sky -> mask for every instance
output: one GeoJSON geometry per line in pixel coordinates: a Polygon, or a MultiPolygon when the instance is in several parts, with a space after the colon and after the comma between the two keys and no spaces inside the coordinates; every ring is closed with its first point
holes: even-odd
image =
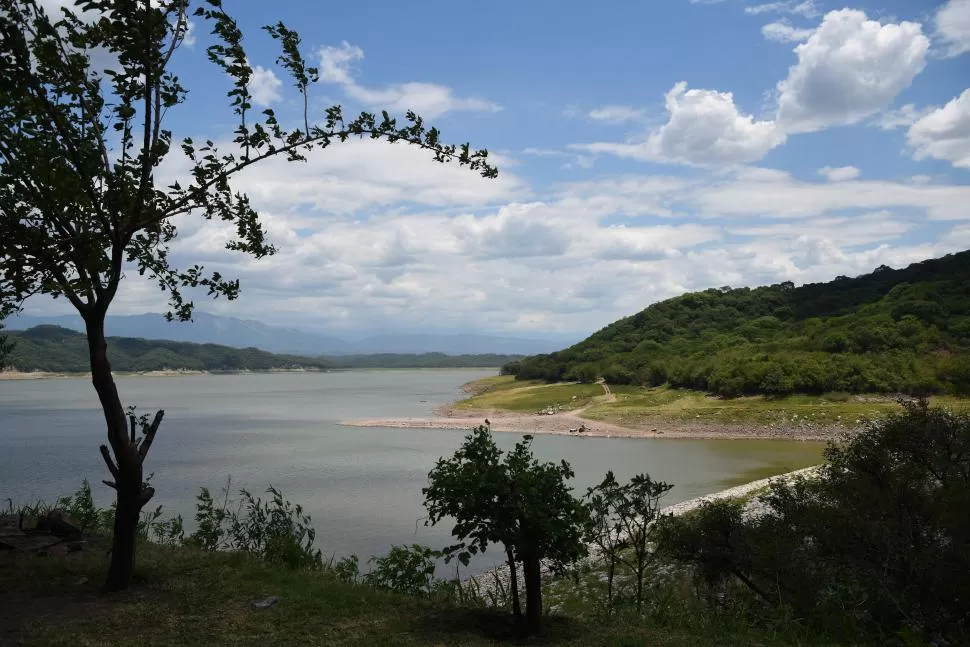
{"type": "MultiPolygon", "coordinates": [[[[497,180],[433,162],[427,153],[406,145],[356,140],[311,155],[306,164],[272,161],[237,178],[235,187],[249,194],[280,253],[259,262],[224,249],[228,230],[198,217],[181,218],[172,259],[241,278],[243,291],[236,302],[196,300],[198,308],[218,314],[334,332],[365,329],[463,331],[532,335],[592,332],[661,299],[712,287],[816,282],[865,273],[883,264],[894,267],[970,248],[970,0],[831,3],[825,0],[680,0],[575,2],[570,0],[368,2],[366,15],[348,5],[318,2],[226,0],[223,4],[239,21],[255,74],[250,88],[257,107],[271,106],[286,124],[302,120],[302,103],[261,26],[281,20],[302,33],[304,54],[320,66],[321,81],[311,88],[311,117],[338,103],[349,113],[386,109],[397,116],[411,108],[442,131],[443,140],[487,148],[501,171],[497,180]]],[[[205,60],[206,25],[197,21],[172,63],[189,92],[188,101],[166,118],[176,137],[229,141],[232,127],[227,77],[205,60]]],[[[165,310],[165,296],[131,270],[110,312],[121,315],[165,310]]],[[[29,315],[69,312],[69,305],[35,298],[24,309],[29,315]]],[[[176,179],[188,166],[175,152],[158,171],[156,180],[176,179]]]]}

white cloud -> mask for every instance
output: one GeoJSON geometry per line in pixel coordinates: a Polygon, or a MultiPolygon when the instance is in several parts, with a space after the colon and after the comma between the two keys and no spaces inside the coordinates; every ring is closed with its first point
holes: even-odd
{"type": "Polygon", "coordinates": [[[598,143],[575,146],[589,151],[607,153],[635,159],[674,162],[699,165],[737,164],[758,160],[771,149],[785,140],[772,121],[757,121],[753,116],[740,113],[730,92],[696,89],[688,90],[686,82],[679,82],[665,95],[665,102],[669,117],[666,124],[650,133],[645,141],[622,143],[598,143]]]}
{"type": "Polygon", "coordinates": [[[935,17],[936,35],[944,47],[946,56],[956,56],[970,51],[970,0],[950,0],[939,8],[935,17]]]}
{"type": "Polygon", "coordinates": [[[929,42],[918,23],[906,22],[884,24],[868,19],[864,12],[848,9],[828,12],[819,27],[806,42],[795,47],[798,63],[791,67],[787,78],[778,83],[778,124],[786,133],[813,132],[832,126],[853,124],[881,110],[912,82],[913,78],[924,68],[929,42]]]}
{"type": "Polygon", "coordinates": [[[354,77],[352,65],[364,58],[363,50],[344,41],[340,47],[323,47],[319,51],[321,81],[340,84],[348,96],[366,105],[395,112],[412,110],[425,117],[433,118],[452,111],[479,111],[494,112],[502,109],[498,104],[478,98],[465,98],[455,96],[450,88],[438,84],[423,82],[412,82],[391,84],[383,87],[368,87],[358,84],[354,77]]]}
{"type": "Polygon", "coordinates": [[[819,11],[812,0],[773,2],[749,6],[745,8],[745,13],[752,15],[758,15],[764,13],[786,13],[800,15],[809,18],[819,15],[819,11]]]}
{"type": "Polygon", "coordinates": [[[908,144],[913,150],[915,159],[923,159],[928,157],[950,161],[956,167],[970,169],[970,88],[942,107],[926,114],[910,127],[907,133],[908,144]]]}
{"type": "Polygon", "coordinates": [[[273,70],[265,68],[258,65],[254,65],[248,88],[254,103],[261,106],[268,106],[277,101],[282,100],[282,95],[280,91],[283,82],[278,78],[273,70]]]}
{"type": "Polygon", "coordinates": [[[824,177],[830,182],[837,182],[857,179],[860,174],[860,170],[854,166],[834,167],[825,166],[817,170],[818,174],[824,177]]]}
{"type": "MultiPolygon", "coordinates": [[[[336,146],[308,164],[281,164],[241,179],[237,188],[249,191],[281,253],[258,263],[222,249],[231,227],[194,218],[182,219],[173,251],[174,263],[204,262],[207,269],[242,278],[242,298],[231,303],[196,299],[201,309],[295,326],[327,326],[331,331],[391,325],[427,331],[428,325],[454,330],[561,330],[587,333],[663,298],[706,287],[829,280],[837,275],[867,272],[881,264],[899,266],[966,247],[970,186],[849,180],[835,183],[798,181],[783,171],[759,167],[681,177],[644,174],[601,178],[561,186],[537,200],[501,193],[485,207],[480,194],[473,210],[453,206],[475,188],[460,186],[437,165],[402,154],[405,148],[360,142],[374,147],[336,146]],[[955,220],[926,242],[911,244],[907,233],[927,229],[927,218],[955,220]],[[330,198],[331,185],[317,192],[313,187],[320,178],[336,177],[347,186],[330,198]],[[405,211],[399,202],[411,193],[438,201],[405,211]],[[342,200],[359,200],[354,211],[339,208],[342,200]]],[[[155,287],[132,274],[116,304],[115,313],[157,311],[164,304],[155,287]]],[[[494,184],[464,173],[485,192],[494,184]]]]}
{"type": "Polygon", "coordinates": [[[351,64],[363,59],[364,55],[363,50],[344,41],[340,47],[325,46],[319,50],[320,65],[319,70],[321,81],[340,84],[352,84],[351,64]]]}
{"type": "Polygon", "coordinates": [[[831,239],[833,231],[837,231],[839,243],[856,246],[871,244],[897,238],[915,228],[916,224],[896,217],[892,211],[884,210],[849,216],[828,216],[784,222],[772,222],[726,227],[727,231],[732,234],[760,238],[819,239],[831,239]]]}
{"type": "Polygon", "coordinates": [[[764,25],[761,30],[764,37],[768,40],[785,43],[792,42],[800,42],[805,40],[811,36],[815,30],[808,28],[796,28],[789,21],[782,20],[764,25]]]}
{"type": "Polygon", "coordinates": [[[908,127],[913,125],[923,117],[935,109],[931,107],[919,109],[913,104],[906,104],[895,110],[888,110],[881,114],[875,123],[884,130],[893,130],[902,127],[908,127]]]}
{"type": "Polygon", "coordinates": [[[931,220],[964,220],[970,217],[964,205],[970,200],[970,185],[901,183],[885,180],[854,180],[826,183],[809,183],[782,176],[763,178],[739,173],[727,180],[691,187],[689,194],[689,201],[694,210],[721,218],[744,217],[768,217],[777,218],[810,217],[847,210],[880,210],[904,208],[917,210],[931,220]]]}
{"type": "Polygon", "coordinates": [[[589,113],[589,117],[594,120],[617,124],[641,119],[644,114],[644,110],[626,106],[612,105],[594,109],[589,113]]]}

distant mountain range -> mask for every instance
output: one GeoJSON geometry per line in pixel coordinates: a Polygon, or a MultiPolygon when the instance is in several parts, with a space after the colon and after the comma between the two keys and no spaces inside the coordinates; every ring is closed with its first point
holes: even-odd
{"type": "MultiPolygon", "coordinates": [[[[569,337],[531,338],[469,333],[465,334],[444,334],[401,332],[378,333],[354,339],[294,328],[269,325],[256,321],[215,315],[197,311],[192,323],[167,322],[160,313],[108,316],[106,323],[106,333],[112,336],[200,343],[213,343],[238,348],[256,348],[274,353],[285,353],[309,356],[341,356],[346,355],[443,353],[448,355],[479,354],[528,355],[553,351],[578,339],[569,337]]],[[[77,315],[49,316],[20,315],[8,318],[5,323],[8,330],[23,330],[40,325],[54,325],[83,332],[82,322],[77,315]]]]}
{"type": "MultiPolygon", "coordinates": [[[[124,372],[183,370],[218,372],[263,371],[287,369],[324,370],[344,368],[441,368],[496,367],[522,357],[518,355],[477,354],[447,355],[437,353],[342,356],[338,358],[308,357],[290,354],[276,354],[254,348],[237,348],[216,344],[111,336],[107,340],[112,370],[124,372]]],[[[74,373],[89,371],[89,358],[86,336],[79,332],[55,325],[46,324],[19,331],[10,331],[8,336],[13,348],[5,363],[14,370],[74,373]]]]}

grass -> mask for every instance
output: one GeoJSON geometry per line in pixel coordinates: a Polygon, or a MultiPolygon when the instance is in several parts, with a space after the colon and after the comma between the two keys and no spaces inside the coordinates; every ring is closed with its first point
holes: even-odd
{"type": "Polygon", "coordinates": [[[97,590],[108,564],[102,550],[47,557],[0,554],[0,645],[361,645],[605,645],[775,645],[774,634],[739,623],[737,619],[682,609],[692,620],[649,624],[633,620],[605,623],[594,617],[549,616],[542,636],[522,640],[506,612],[497,609],[465,608],[339,582],[326,572],[294,571],[273,567],[241,554],[203,552],[193,549],[144,545],[140,549],[136,583],[128,593],[103,595],[97,590]],[[281,600],[269,609],[255,610],[251,604],[273,594],[281,600]]]}
{"type": "MultiPolygon", "coordinates": [[[[802,394],[780,397],[751,396],[729,399],[712,397],[703,392],[663,387],[616,386],[611,388],[616,397],[616,402],[604,402],[602,387],[596,384],[546,384],[539,382],[517,382],[510,376],[496,376],[474,382],[470,388],[473,396],[456,404],[458,409],[495,409],[519,412],[535,412],[547,406],[562,405],[565,410],[590,406],[582,413],[586,418],[635,427],[650,421],[693,421],[707,423],[775,425],[783,424],[854,425],[858,420],[883,416],[899,407],[892,396],[839,394],[807,395],[802,394]]],[[[935,396],[931,400],[934,405],[942,404],[957,409],[970,409],[970,399],[951,396],[935,396]]]]}
{"type": "Polygon", "coordinates": [[[455,408],[481,410],[500,409],[524,413],[534,413],[546,407],[559,405],[564,411],[583,407],[591,403],[593,399],[604,394],[602,386],[595,384],[546,384],[539,382],[517,382],[510,376],[496,376],[473,382],[467,388],[474,396],[456,403],[455,408]]]}

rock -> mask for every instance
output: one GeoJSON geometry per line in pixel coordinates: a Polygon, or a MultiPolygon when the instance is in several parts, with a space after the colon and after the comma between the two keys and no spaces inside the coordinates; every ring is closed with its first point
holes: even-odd
{"type": "Polygon", "coordinates": [[[63,555],[81,550],[85,547],[80,527],[64,512],[55,510],[39,518],[31,519],[17,515],[8,515],[0,516],[0,550],[13,550],[47,555],[52,554],[63,555]]]}
{"type": "Polygon", "coordinates": [[[61,538],[78,540],[82,537],[82,532],[79,526],[69,515],[62,511],[58,510],[52,510],[37,522],[37,530],[41,530],[46,531],[55,536],[61,538]]]}
{"type": "Polygon", "coordinates": [[[260,601],[254,602],[252,606],[255,609],[260,610],[269,608],[276,604],[279,600],[279,596],[270,596],[260,601]]]}

